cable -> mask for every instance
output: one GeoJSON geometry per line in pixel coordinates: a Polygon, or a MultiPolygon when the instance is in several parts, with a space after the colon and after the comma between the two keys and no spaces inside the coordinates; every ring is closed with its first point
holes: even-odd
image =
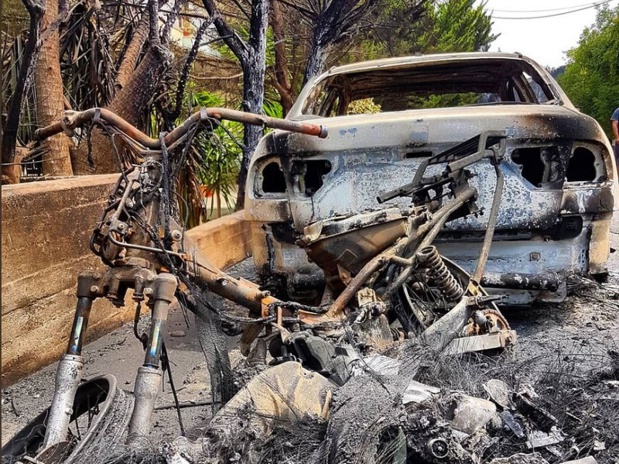
{"type": "Polygon", "coordinates": [[[570,14],[577,12],[583,11],[600,5],[607,4],[613,0],[605,0],[600,2],[589,5],[581,8],[575,9],[569,11],[547,15],[538,16],[518,17],[511,17],[491,16],[492,19],[511,20],[524,20],[541,19],[555,17],[570,14]]]}
{"type": "Polygon", "coordinates": [[[492,12],[503,13],[541,13],[561,11],[569,10],[582,7],[589,6],[598,5],[598,1],[593,3],[582,4],[576,5],[566,6],[558,8],[547,9],[533,10],[508,10],[492,9],[491,8],[492,12]]]}
{"type": "Polygon", "coordinates": [[[186,433],[182,418],[180,407],[180,403],[178,399],[177,392],[175,387],[171,370],[171,366],[168,354],[166,347],[165,342],[162,342],[162,355],[161,357],[162,367],[164,371],[167,371],[169,381],[174,399],[175,407],[180,428],[181,436],[185,437],[186,433]]]}
{"type": "Polygon", "coordinates": [[[45,159],[37,160],[22,161],[21,163],[10,163],[8,162],[4,163],[0,163],[0,165],[5,166],[17,165],[20,166],[25,166],[29,164],[38,164],[43,163],[49,161],[62,160],[66,160],[66,157],[59,157],[55,158],[49,158],[45,159]]]}

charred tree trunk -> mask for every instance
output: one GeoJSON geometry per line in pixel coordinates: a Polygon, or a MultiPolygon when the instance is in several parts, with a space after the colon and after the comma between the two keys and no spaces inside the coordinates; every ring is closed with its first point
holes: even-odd
{"type": "Polygon", "coordinates": [[[309,55],[303,79],[303,86],[313,77],[317,76],[324,70],[328,54],[328,50],[322,42],[319,37],[313,37],[309,55]]]}
{"type": "MultiPolygon", "coordinates": [[[[250,26],[249,49],[246,62],[243,66],[243,111],[261,114],[263,110],[264,96],[264,84],[266,69],[266,53],[269,0],[253,0],[252,5],[252,14],[250,26]]],[[[255,125],[245,125],[244,131],[243,150],[243,157],[239,174],[236,210],[243,209],[244,205],[247,175],[251,157],[263,133],[263,128],[255,125]]]]}
{"type": "Polygon", "coordinates": [[[324,71],[329,52],[334,45],[342,42],[354,35],[358,29],[359,23],[378,2],[377,0],[332,0],[320,2],[320,10],[316,12],[309,10],[299,10],[313,25],[310,52],[304,75],[303,84],[307,83],[310,79],[324,71]]]}
{"type": "Polygon", "coordinates": [[[294,102],[292,87],[289,76],[289,72],[288,68],[285,35],[283,31],[283,19],[281,7],[279,0],[272,0],[271,17],[271,22],[275,43],[275,80],[274,84],[280,96],[280,102],[282,106],[284,117],[290,110],[294,102]]]}
{"type": "MultiPolygon", "coordinates": [[[[60,68],[59,34],[57,20],[59,12],[58,0],[46,0],[44,13],[41,22],[41,28],[46,37],[40,49],[35,76],[36,98],[38,125],[42,127],[58,121],[61,117],[64,110],[64,90],[60,68]]],[[[66,135],[61,133],[49,138],[45,141],[46,149],[43,155],[43,174],[56,176],[73,175],[70,153],[70,140],[66,135]]]]}
{"type": "Polygon", "coordinates": [[[3,124],[2,132],[1,153],[3,182],[10,183],[18,183],[20,170],[12,163],[16,163],[15,156],[17,134],[19,125],[22,102],[32,78],[32,72],[35,66],[36,49],[40,33],[40,23],[44,10],[41,3],[33,0],[24,0],[24,4],[28,11],[30,16],[28,41],[24,52],[23,59],[16,86],[9,103],[8,113],[6,122],[1,121],[0,124],[3,124]]]}
{"type": "Polygon", "coordinates": [[[338,16],[342,11],[338,9],[334,9],[330,7],[317,18],[313,30],[311,40],[310,51],[303,78],[303,85],[305,85],[311,78],[320,74],[324,70],[328,56],[328,49],[339,37],[338,32],[333,29],[337,27],[338,16]]]}
{"type": "MultiPolygon", "coordinates": [[[[264,82],[266,67],[266,32],[268,24],[269,0],[252,0],[252,7],[249,31],[249,39],[247,43],[241,40],[239,36],[223,19],[213,0],[203,0],[203,5],[213,20],[219,34],[240,62],[243,73],[243,110],[261,114],[264,98],[264,82]]],[[[236,210],[244,208],[245,185],[249,163],[252,154],[263,133],[262,128],[250,125],[244,125],[244,140],[243,157],[239,174],[236,210]]]]}

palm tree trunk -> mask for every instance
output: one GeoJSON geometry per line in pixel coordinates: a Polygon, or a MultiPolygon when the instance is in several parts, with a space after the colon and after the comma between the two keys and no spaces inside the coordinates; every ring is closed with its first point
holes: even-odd
{"type": "MultiPolygon", "coordinates": [[[[41,28],[45,37],[39,53],[35,75],[36,97],[38,124],[41,127],[57,122],[61,117],[64,110],[64,91],[60,68],[59,35],[56,21],[59,12],[58,0],[45,0],[45,10],[41,23],[41,28]]],[[[55,176],[69,175],[73,174],[70,155],[70,139],[62,132],[46,140],[47,149],[43,155],[43,174],[55,176]]]]}
{"type": "Polygon", "coordinates": [[[145,43],[149,33],[149,18],[147,14],[143,14],[137,24],[119,67],[115,83],[116,93],[126,86],[134,72],[138,62],[142,48],[145,43]]]}
{"type": "MultiPolygon", "coordinates": [[[[163,47],[151,46],[125,86],[115,96],[107,108],[135,126],[139,126],[141,116],[155,93],[160,80],[167,68],[170,60],[169,51],[163,47]]],[[[91,155],[92,167],[88,161],[88,143],[81,143],[75,151],[73,166],[76,174],[99,174],[119,172],[123,168],[118,159],[110,138],[99,129],[95,127],[92,132],[91,155]]],[[[115,140],[118,152],[122,154],[124,145],[117,136],[115,140]]]]}

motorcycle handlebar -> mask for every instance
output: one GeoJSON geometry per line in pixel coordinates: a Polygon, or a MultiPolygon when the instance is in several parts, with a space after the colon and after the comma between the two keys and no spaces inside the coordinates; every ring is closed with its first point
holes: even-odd
{"type": "MultiPolygon", "coordinates": [[[[224,108],[203,108],[193,114],[180,125],[165,136],[164,141],[166,146],[170,145],[180,139],[194,124],[210,119],[227,120],[256,125],[326,138],[328,134],[326,126],[303,123],[276,118],[224,108]]],[[[64,131],[69,135],[76,128],[88,122],[102,120],[115,127],[146,148],[155,149],[161,148],[160,140],[150,137],[113,112],[104,108],[92,108],[84,111],[65,111],[60,121],[35,131],[35,139],[40,141],[64,131]]]]}

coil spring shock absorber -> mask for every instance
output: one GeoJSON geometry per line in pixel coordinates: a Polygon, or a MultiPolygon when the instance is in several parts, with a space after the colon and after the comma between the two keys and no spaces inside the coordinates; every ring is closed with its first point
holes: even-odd
{"type": "Polygon", "coordinates": [[[446,266],[435,246],[428,246],[419,251],[416,255],[419,265],[424,268],[428,269],[428,274],[432,280],[443,293],[445,297],[448,301],[455,301],[461,298],[465,291],[446,266]]]}

